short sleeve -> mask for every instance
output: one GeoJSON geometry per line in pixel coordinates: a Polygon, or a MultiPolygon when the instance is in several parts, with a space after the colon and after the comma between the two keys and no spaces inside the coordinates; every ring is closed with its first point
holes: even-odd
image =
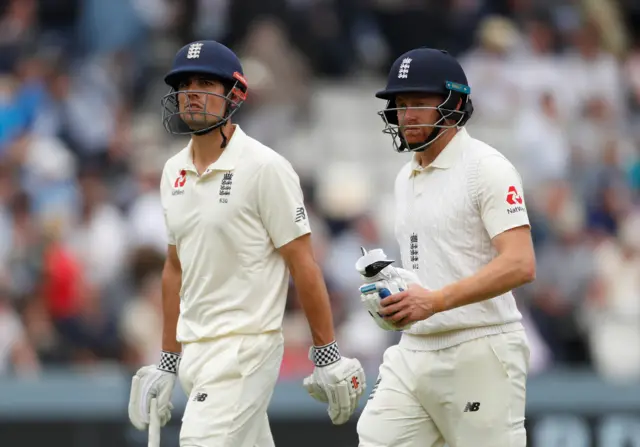
{"type": "Polygon", "coordinates": [[[500,155],[485,157],[479,160],[476,183],[476,196],[481,215],[485,228],[492,239],[497,235],[513,228],[530,225],[525,203],[521,177],[515,168],[507,159],[500,155]]]}
{"type": "Polygon", "coordinates": [[[260,169],[258,181],[258,202],[259,212],[263,223],[275,247],[279,248],[297,238],[311,232],[309,221],[298,176],[288,161],[282,158],[276,158],[271,160],[260,169]]]}
{"type": "Polygon", "coordinates": [[[167,204],[168,198],[171,194],[172,187],[171,182],[169,178],[168,171],[167,167],[165,166],[162,176],[160,185],[160,189],[161,203],[162,204],[165,227],[167,236],[167,240],[169,245],[176,245],[175,236],[171,231],[168,224],[168,206],[167,204]]]}

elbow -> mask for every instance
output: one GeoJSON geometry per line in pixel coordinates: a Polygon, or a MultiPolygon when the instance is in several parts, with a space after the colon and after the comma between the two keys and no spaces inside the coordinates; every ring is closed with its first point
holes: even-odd
{"type": "Polygon", "coordinates": [[[520,260],[517,264],[517,269],[518,287],[532,282],[536,279],[536,263],[534,257],[528,258],[520,260]]]}

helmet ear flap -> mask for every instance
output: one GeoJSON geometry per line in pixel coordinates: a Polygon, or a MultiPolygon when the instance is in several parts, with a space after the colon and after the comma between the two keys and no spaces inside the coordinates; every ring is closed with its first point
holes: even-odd
{"type": "Polygon", "coordinates": [[[388,102],[386,109],[384,110],[384,114],[386,121],[390,124],[394,125],[398,125],[398,119],[397,115],[395,99],[390,99],[388,102]]]}
{"type": "Polygon", "coordinates": [[[464,112],[464,116],[460,123],[461,126],[465,125],[466,123],[471,117],[474,111],[474,107],[470,96],[467,95],[462,110],[464,112]]]}
{"type": "Polygon", "coordinates": [[[458,110],[458,102],[464,97],[460,93],[451,91],[445,100],[438,108],[446,111],[449,110],[458,110]]]}
{"type": "Polygon", "coordinates": [[[443,103],[439,108],[444,115],[443,111],[454,110],[458,110],[462,115],[458,123],[458,126],[464,126],[469,119],[473,113],[474,109],[470,96],[467,94],[461,94],[456,92],[452,92],[449,96],[443,103]],[[459,100],[463,100],[460,109],[457,108],[459,100]]]}

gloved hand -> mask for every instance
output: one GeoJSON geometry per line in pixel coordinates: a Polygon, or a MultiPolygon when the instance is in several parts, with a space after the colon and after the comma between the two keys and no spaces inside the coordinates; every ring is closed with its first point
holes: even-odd
{"type": "Polygon", "coordinates": [[[156,398],[159,418],[162,427],[170,420],[172,407],[171,400],[180,358],[179,354],[162,351],[160,365],[151,365],[143,367],[137,371],[132,380],[128,412],[131,423],[139,430],[147,430],[150,419],[150,407],[152,398],[156,398]]]}
{"type": "Polygon", "coordinates": [[[309,394],[315,399],[321,402],[328,403],[328,413],[333,424],[340,425],[347,422],[357,407],[360,398],[366,389],[366,380],[364,371],[359,360],[341,357],[336,342],[330,344],[322,347],[311,347],[309,354],[310,359],[314,362],[315,368],[312,374],[303,380],[303,385],[309,394]]]}
{"type": "Polygon", "coordinates": [[[397,327],[392,323],[385,320],[379,313],[381,299],[406,289],[408,285],[413,283],[421,285],[418,276],[413,272],[404,269],[391,266],[394,261],[387,258],[382,249],[376,249],[366,252],[363,247],[363,255],[356,263],[356,269],[365,283],[359,288],[361,301],[378,326],[386,331],[400,331],[409,329],[412,324],[401,327],[397,327]]]}

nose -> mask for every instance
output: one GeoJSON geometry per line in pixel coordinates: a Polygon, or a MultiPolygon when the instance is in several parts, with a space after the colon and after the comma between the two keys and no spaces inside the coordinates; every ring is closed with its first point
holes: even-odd
{"type": "Polygon", "coordinates": [[[199,98],[200,94],[197,90],[193,85],[190,85],[187,90],[187,92],[186,92],[189,99],[195,99],[199,98]]]}
{"type": "Polygon", "coordinates": [[[201,95],[198,91],[194,91],[195,87],[193,83],[191,83],[185,88],[184,97],[185,100],[188,105],[195,104],[199,104],[201,95]]]}
{"type": "Polygon", "coordinates": [[[416,112],[410,107],[406,108],[398,111],[399,118],[399,122],[406,125],[417,124],[418,117],[417,116],[416,112]]]}

